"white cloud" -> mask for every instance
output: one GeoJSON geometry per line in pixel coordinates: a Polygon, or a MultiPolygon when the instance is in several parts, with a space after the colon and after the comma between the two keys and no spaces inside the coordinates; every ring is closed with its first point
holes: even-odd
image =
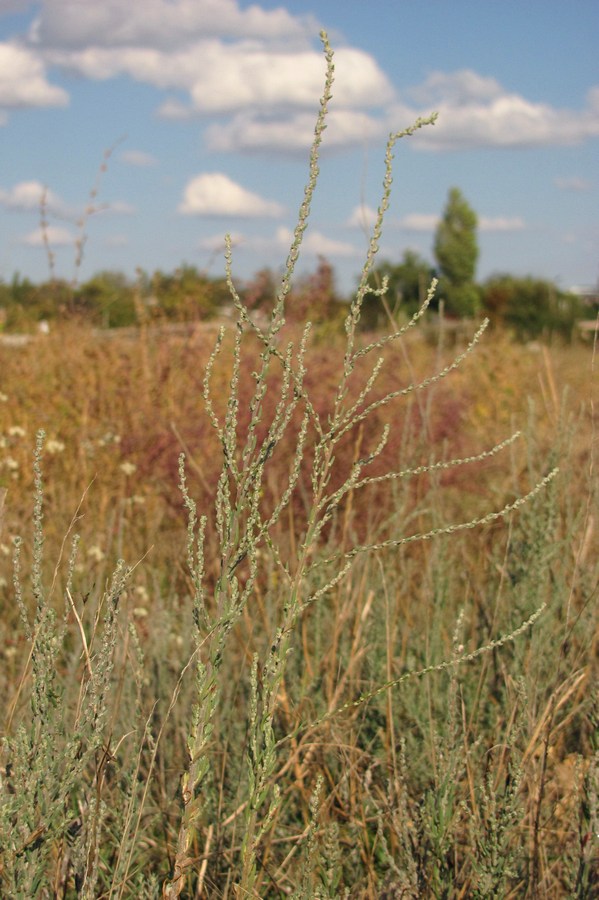
{"type": "MultiPolygon", "coordinates": [[[[230,236],[233,247],[238,247],[242,250],[275,252],[286,254],[294,240],[292,231],[284,226],[280,226],[272,237],[250,237],[239,232],[232,232],[230,236]]],[[[354,257],[358,252],[354,246],[349,243],[332,239],[318,231],[307,231],[302,242],[302,254],[347,257],[354,257]]],[[[202,240],[198,244],[199,248],[217,254],[224,253],[225,243],[223,234],[215,234],[202,240]]]]}
{"type": "MultiPolygon", "coordinates": [[[[319,231],[307,231],[302,242],[302,251],[319,256],[324,256],[353,257],[359,252],[352,244],[345,242],[329,238],[319,231]]],[[[291,230],[282,226],[276,230],[275,240],[278,246],[282,249],[287,250],[293,241],[293,234],[291,230]]]]}
{"type": "Polygon", "coordinates": [[[403,230],[420,231],[435,231],[439,222],[440,218],[437,214],[413,213],[402,217],[399,221],[399,225],[403,230]]]}
{"type": "MultiPolygon", "coordinates": [[[[142,3],[107,0],[94,4],[73,0],[44,0],[28,35],[28,48],[9,44],[12,53],[26,54],[20,65],[33,67],[29,78],[14,77],[14,66],[3,67],[8,74],[8,96],[23,106],[27,90],[30,104],[66,103],[65,92],[46,83],[44,65],[57,66],[97,81],[126,76],[164,92],[158,114],[166,118],[220,117],[210,123],[205,136],[210,150],[246,152],[271,151],[295,152],[310,145],[316,108],[321,95],[325,66],[322,51],[312,44],[318,26],[313,17],[294,15],[282,7],[266,10],[257,3],[242,7],[240,0],[146,0],[142,3]]],[[[409,125],[417,117],[438,109],[440,114],[437,127],[420,131],[410,140],[416,147],[438,151],[486,147],[512,148],[578,144],[599,134],[599,87],[592,88],[582,109],[560,109],[507,90],[497,79],[466,69],[454,72],[432,71],[421,85],[407,89],[401,99],[373,56],[359,49],[342,45],[335,52],[334,100],[327,135],[327,147],[346,147],[409,125]]]]}
{"type": "Polygon", "coordinates": [[[136,167],[151,167],[157,165],[157,159],[149,153],[134,149],[123,151],[120,155],[120,159],[127,164],[136,167]]]}
{"type": "MultiPolygon", "coordinates": [[[[303,108],[313,110],[317,105],[323,88],[324,64],[322,53],[310,48],[300,50],[280,49],[265,42],[243,40],[232,43],[214,38],[201,40],[167,51],[153,45],[138,47],[99,46],[95,44],[73,49],[44,49],[44,56],[49,63],[71,70],[91,79],[102,80],[124,75],[163,90],[181,90],[189,95],[189,108],[178,99],[169,98],[159,109],[163,116],[230,114],[241,111],[267,111],[303,108]]],[[[387,78],[370,55],[354,48],[342,48],[335,54],[335,108],[381,107],[393,99],[394,91],[387,78]]]]}
{"type": "Polygon", "coordinates": [[[32,107],[66,106],[68,102],[68,95],[63,89],[49,84],[46,78],[45,68],[39,57],[31,51],[14,43],[0,43],[0,108],[9,109],[32,107]]]}
{"type": "Polygon", "coordinates": [[[48,242],[51,248],[62,246],[74,245],[76,239],[73,234],[66,229],[58,226],[48,226],[43,233],[41,228],[35,230],[23,236],[20,240],[22,244],[33,247],[42,247],[48,242]]]}
{"type": "Polygon", "coordinates": [[[568,177],[556,177],[554,180],[554,184],[561,190],[577,192],[585,192],[591,190],[593,185],[591,181],[575,176],[570,176],[568,177]]]}
{"type": "Polygon", "coordinates": [[[56,217],[76,222],[83,216],[100,213],[104,214],[131,215],[135,210],[131,205],[121,201],[114,201],[96,205],[92,208],[82,208],[78,210],[69,207],[60,197],[37,180],[31,180],[18,183],[8,190],[0,187],[0,205],[12,211],[41,213],[43,198],[47,214],[56,217]]]}
{"type": "MultiPolygon", "coordinates": [[[[313,134],[314,116],[323,88],[325,65],[322,48],[313,46],[318,27],[314,17],[293,15],[282,7],[266,11],[256,4],[241,8],[240,0],[146,0],[142,3],[105,0],[101,3],[82,5],[81,0],[46,0],[29,33],[29,43],[47,63],[95,81],[125,76],[168,93],[157,110],[163,118],[182,119],[194,117],[233,116],[233,121],[215,124],[207,137],[210,148],[222,150],[295,149],[309,145],[313,134]],[[309,114],[298,119],[296,114],[309,110],[309,114]]],[[[372,55],[348,45],[335,50],[334,112],[328,123],[333,147],[350,144],[382,128],[364,109],[384,108],[395,99],[395,90],[372,55]]]]}
{"type": "MultiPolygon", "coordinates": [[[[284,114],[277,117],[260,115],[253,112],[243,112],[236,115],[227,123],[216,123],[206,128],[206,143],[210,150],[222,152],[252,152],[261,151],[304,152],[311,145],[314,135],[315,113],[284,114]]],[[[383,137],[389,131],[385,123],[362,111],[332,109],[327,119],[326,148],[331,149],[346,147],[383,137]]]]}
{"type": "Polygon", "coordinates": [[[353,210],[347,222],[348,227],[364,229],[369,229],[375,224],[377,217],[377,211],[374,209],[365,205],[358,205],[353,210]]]}
{"type": "Polygon", "coordinates": [[[403,122],[436,110],[440,114],[434,129],[426,128],[414,135],[413,140],[417,146],[430,150],[443,151],[484,147],[517,148],[557,145],[575,145],[599,135],[599,87],[588,91],[586,106],[581,110],[559,109],[544,103],[533,102],[520,95],[508,92],[494,78],[485,78],[468,69],[452,73],[435,72],[419,87],[405,93],[419,104],[413,107],[402,103],[395,106],[394,117],[403,122]]]}
{"type": "Polygon", "coordinates": [[[478,226],[481,232],[495,232],[516,231],[523,230],[526,226],[522,218],[517,216],[509,217],[490,217],[480,216],[478,220],[478,226]]]}
{"type": "MultiPolygon", "coordinates": [[[[363,252],[349,243],[329,238],[321,232],[309,229],[304,234],[301,246],[300,256],[318,256],[351,258],[360,256],[363,252]]],[[[279,226],[273,235],[268,237],[250,237],[237,235],[237,243],[241,251],[246,250],[266,255],[270,257],[276,254],[278,258],[286,256],[294,239],[292,230],[285,226],[279,226]]],[[[220,246],[224,244],[221,237],[220,246]]],[[[215,249],[214,244],[209,249],[215,249]]]]}
{"type": "MultiPolygon", "coordinates": [[[[208,55],[208,59],[203,58],[195,76],[190,92],[194,107],[201,112],[218,113],[244,110],[248,108],[269,110],[291,106],[313,109],[322,92],[324,67],[322,53],[309,49],[302,52],[277,51],[272,48],[245,43],[231,45],[215,42],[202,48],[208,55]]],[[[335,53],[335,108],[348,108],[382,106],[393,98],[393,88],[372,57],[360,50],[349,48],[342,48],[335,53]]]]}
{"type": "Polygon", "coordinates": [[[8,190],[0,188],[0,204],[11,210],[18,211],[40,211],[43,197],[45,199],[45,206],[49,213],[64,215],[67,211],[67,207],[58,195],[48,189],[40,182],[33,180],[18,183],[8,190]]]}
{"type": "Polygon", "coordinates": [[[411,88],[408,93],[418,104],[429,105],[450,104],[454,106],[462,106],[475,101],[487,102],[499,97],[504,93],[498,81],[494,78],[481,76],[471,70],[461,70],[453,73],[446,73],[439,71],[435,71],[429,74],[422,85],[411,88]]]}
{"type": "Polygon", "coordinates": [[[31,40],[44,46],[73,48],[92,45],[109,47],[138,46],[152,46],[168,49],[180,47],[200,37],[221,35],[230,38],[254,38],[260,40],[304,40],[318,31],[318,25],[312,16],[294,16],[281,7],[266,11],[255,3],[242,10],[237,0],[147,0],[124,3],[120,0],[104,0],[100,3],[82,4],[81,0],[45,0],[31,28],[31,40]]]}
{"type": "Polygon", "coordinates": [[[184,190],[183,199],[178,208],[180,213],[187,215],[260,217],[275,217],[281,215],[284,211],[280,204],[265,199],[249,191],[222,173],[205,173],[190,180],[184,190]]]}

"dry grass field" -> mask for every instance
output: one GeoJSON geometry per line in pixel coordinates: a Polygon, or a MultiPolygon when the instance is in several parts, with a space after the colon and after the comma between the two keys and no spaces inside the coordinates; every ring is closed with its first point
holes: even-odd
{"type": "MultiPolygon", "coordinates": [[[[178,889],[184,897],[246,896],[238,887],[245,876],[256,897],[592,896],[597,875],[597,556],[596,485],[593,479],[593,355],[588,346],[518,346],[494,331],[447,377],[381,406],[338,441],[328,495],[339,489],[356,461],[373,453],[387,423],[390,438],[367,470],[373,482],[346,491],[321,531],[315,562],[369,544],[379,548],[355,556],[347,573],[323,593],[327,566],[307,568],[300,590],[317,598],[290,619],[281,675],[269,700],[266,689],[269,649],[278,642],[291,588],[284,575],[301,552],[313,500],[309,474],[318,438],[308,432],[294,495],[256,552],[252,586],[220,645],[201,792],[178,889]],[[556,465],[559,474],[523,507],[480,527],[388,547],[387,541],[482,517],[526,493],[556,465]],[[537,620],[504,646],[491,645],[529,620],[545,604],[537,620]],[[499,453],[477,458],[517,430],[523,435],[499,453]],[[376,481],[385,471],[427,470],[397,479],[376,481]],[[450,662],[491,644],[487,652],[453,667],[450,662]],[[434,468],[434,462],[472,458],[471,463],[434,468]]],[[[4,717],[0,875],[5,896],[157,897],[175,870],[184,809],[181,785],[203,683],[192,672],[199,657],[209,666],[214,621],[198,624],[197,587],[185,499],[179,487],[179,454],[184,453],[188,495],[208,517],[203,548],[206,617],[214,616],[222,569],[222,542],[215,517],[224,449],[201,397],[216,330],[200,326],[177,335],[158,330],[106,336],[67,326],[21,347],[0,347],[0,484],[6,490],[1,541],[1,692],[4,717]],[[35,464],[36,432],[44,429],[43,451],[35,464]],[[16,587],[14,540],[20,538],[16,587]]],[[[373,396],[384,397],[443,369],[463,351],[413,330],[387,353],[373,396]]],[[[321,422],[330,421],[345,345],[341,337],[315,334],[306,353],[304,386],[321,422]]],[[[258,504],[267,519],[288,481],[302,416],[294,415],[264,468],[258,504]]],[[[238,433],[247,433],[260,346],[251,336],[238,371],[238,433]]],[[[236,330],[228,329],[212,374],[214,415],[226,415],[236,330]]],[[[270,372],[255,443],[264,444],[283,381],[282,366],[270,372]]],[[[348,382],[346,403],[358,400],[365,356],[348,382]]],[[[241,562],[238,592],[251,581],[241,562]]]]}

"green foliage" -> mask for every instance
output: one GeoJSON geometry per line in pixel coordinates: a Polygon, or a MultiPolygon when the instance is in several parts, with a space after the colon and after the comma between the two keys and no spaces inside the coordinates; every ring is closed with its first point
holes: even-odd
{"type": "Polygon", "coordinates": [[[509,328],[519,340],[528,340],[540,337],[550,337],[555,334],[570,339],[574,323],[584,314],[580,299],[574,295],[560,291],[552,282],[530,276],[519,278],[506,274],[500,274],[489,278],[481,287],[482,303],[494,324],[503,325],[509,328]]]}
{"type": "Polygon", "coordinates": [[[375,267],[373,274],[373,283],[377,289],[382,286],[383,280],[387,279],[388,289],[383,297],[371,295],[366,298],[364,303],[361,322],[364,328],[371,329],[388,325],[389,318],[385,308],[386,303],[393,319],[399,316],[410,318],[424,303],[429,287],[434,276],[434,269],[419,254],[411,250],[406,250],[400,263],[395,264],[385,260],[375,267]]]}
{"type": "Polygon", "coordinates": [[[157,271],[149,280],[150,295],[145,298],[149,311],[154,318],[161,317],[174,321],[197,321],[211,318],[226,304],[230,304],[230,297],[225,278],[211,278],[189,265],[183,265],[172,274],[157,271]]]}
{"type": "Polygon", "coordinates": [[[36,324],[44,320],[49,321],[61,315],[65,315],[71,304],[72,292],[70,285],[62,280],[54,279],[43,285],[36,285],[26,278],[22,278],[17,272],[9,284],[0,283],[0,309],[3,313],[3,326],[5,330],[27,332],[32,330],[36,324]]]}
{"type": "Polygon", "coordinates": [[[136,284],[121,272],[100,271],[77,287],[64,281],[56,279],[37,285],[16,275],[10,285],[0,283],[0,308],[4,313],[4,328],[8,331],[31,331],[40,320],[57,321],[82,320],[96,327],[107,328],[128,327],[139,323],[140,311],[146,318],[179,322],[205,320],[211,318],[226,306],[230,306],[230,295],[224,278],[211,278],[191,266],[185,265],[171,274],[156,271],[151,277],[140,271],[136,284]]]}
{"type": "Polygon", "coordinates": [[[454,187],[450,189],[446,206],[435,235],[434,250],[440,273],[440,294],[446,301],[447,312],[460,316],[473,316],[477,311],[479,306],[477,290],[474,283],[478,254],[477,229],[477,215],[469,205],[458,188],[454,187]]]}
{"type": "Polygon", "coordinates": [[[74,295],[72,308],[77,314],[81,315],[96,326],[105,328],[124,327],[135,324],[136,318],[134,295],[134,287],[124,274],[117,272],[105,271],[98,273],[78,288],[74,295]]]}

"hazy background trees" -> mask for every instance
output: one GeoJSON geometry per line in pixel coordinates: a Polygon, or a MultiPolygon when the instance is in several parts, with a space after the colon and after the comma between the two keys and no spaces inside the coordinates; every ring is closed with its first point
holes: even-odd
{"type": "MultiPolygon", "coordinates": [[[[472,318],[486,313],[494,326],[507,328],[519,341],[557,334],[570,339],[577,318],[592,318],[595,313],[574,294],[560,290],[556,284],[538,277],[499,273],[478,284],[475,279],[478,258],[477,215],[457,186],[450,189],[433,241],[434,264],[412,249],[404,249],[399,260],[385,259],[375,267],[370,283],[379,289],[386,277],[389,289],[384,297],[368,294],[365,299],[360,323],[363,330],[374,330],[392,321],[407,320],[421,306],[434,276],[440,280],[431,308],[435,312],[442,301],[444,315],[450,318],[472,318]]],[[[17,332],[34,330],[40,322],[76,318],[100,328],[131,326],[143,321],[194,322],[226,314],[232,303],[224,277],[214,277],[185,263],[172,273],[159,270],[149,273],[138,270],[135,280],[119,272],[104,271],[94,274],[88,281],[76,286],[57,278],[37,285],[17,273],[10,282],[0,282],[0,329],[17,332]]],[[[294,281],[286,315],[290,321],[310,319],[317,325],[339,327],[351,298],[342,296],[337,289],[334,268],[324,257],[319,258],[315,269],[294,281]]],[[[265,267],[245,282],[235,285],[251,311],[257,316],[271,309],[279,288],[279,273],[265,267]]]]}

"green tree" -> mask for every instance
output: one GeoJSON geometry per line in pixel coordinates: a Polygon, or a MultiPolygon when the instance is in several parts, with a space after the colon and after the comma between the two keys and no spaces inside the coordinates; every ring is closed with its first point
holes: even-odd
{"type": "Polygon", "coordinates": [[[454,187],[450,189],[446,206],[436,232],[434,246],[434,251],[439,270],[440,286],[439,294],[446,302],[448,312],[460,316],[471,316],[476,313],[480,303],[479,294],[474,279],[478,257],[477,226],[477,216],[464,197],[459,189],[454,187]]]}
{"type": "Polygon", "coordinates": [[[79,287],[75,296],[75,310],[78,314],[90,319],[96,325],[106,328],[130,326],[136,323],[136,316],[134,300],[134,287],[123,273],[108,270],[96,273],[93,277],[79,287]]]}
{"type": "Polygon", "coordinates": [[[190,265],[184,264],[171,275],[158,270],[152,276],[150,285],[153,297],[157,303],[157,311],[170,321],[192,321],[209,319],[218,313],[219,309],[230,302],[230,295],[224,278],[213,279],[190,265]]]}
{"type": "Polygon", "coordinates": [[[0,300],[2,324],[7,331],[29,331],[43,320],[52,320],[65,315],[69,309],[72,296],[72,288],[65,280],[55,279],[36,285],[27,278],[23,278],[16,272],[9,284],[3,283],[0,287],[0,300]]]}

